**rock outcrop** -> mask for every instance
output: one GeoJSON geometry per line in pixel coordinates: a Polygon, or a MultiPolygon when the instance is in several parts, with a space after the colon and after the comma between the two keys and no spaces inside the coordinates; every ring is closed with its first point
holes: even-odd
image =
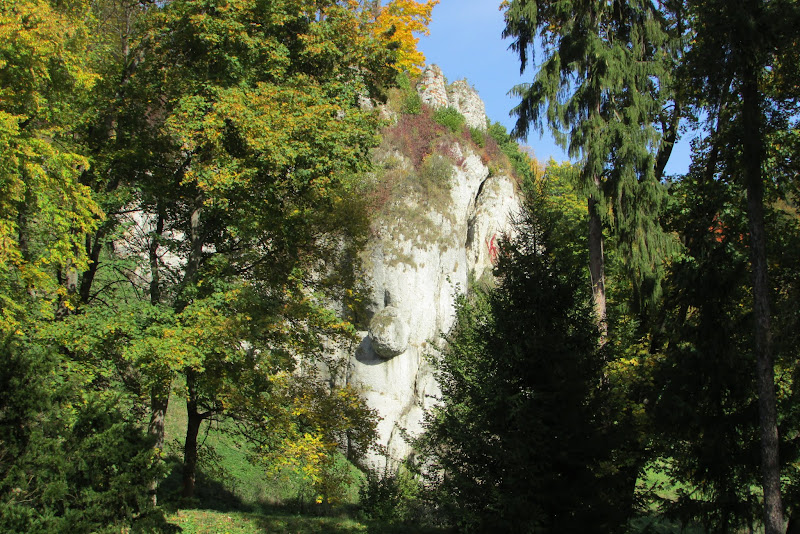
{"type": "Polygon", "coordinates": [[[427,66],[422,73],[416,87],[424,103],[435,108],[444,107],[452,107],[461,113],[465,118],[468,126],[482,130],[487,130],[485,105],[475,90],[464,80],[460,80],[448,85],[440,68],[435,65],[427,66]]]}
{"type": "MultiPolygon", "coordinates": [[[[449,187],[449,203],[445,208],[411,198],[395,200],[406,203],[406,213],[415,213],[416,223],[404,216],[376,224],[375,236],[367,246],[364,260],[372,289],[369,330],[360,333],[362,341],[349,359],[348,382],[361,387],[370,407],[376,409],[382,418],[378,428],[380,444],[386,447],[387,457],[374,456],[368,460],[374,466],[393,465],[411,452],[406,436],[421,432],[424,412],[436,402],[439,390],[427,356],[454,322],[454,300],[457,294],[465,291],[470,281],[490,276],[499,237],[510,229],[511,216],[520,208],[515,182],[507,175],[490,175],[490,168],[469,147],[459,146],[461,152],[460,165],[455,165],[449,187]],[[413,226],[418,223],[421,215],[430,223],[423,240],[413,226]]],[[[466,82],[457,82],[448,87],[438,67],[429,67],[424,72],[417,88],[424,102],[433,106],[452,106],[466,116],[471,126],[485,128],[486,124],[483,102],[466,82]]]]}

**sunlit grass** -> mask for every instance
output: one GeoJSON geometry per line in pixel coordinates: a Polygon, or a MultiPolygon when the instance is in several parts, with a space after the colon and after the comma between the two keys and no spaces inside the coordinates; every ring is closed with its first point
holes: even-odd
{"type": "Polygon", "coordinates": [[[211,510],[180,510],[167,518],[170,522],[180,527],[185,534],[247,534],[264,533],[277,534],[356,533],[367,533],[371,531],[366,524],[347,518],[325,517],[314,517],[294,515],[279,515],[242,512],[222,512],[211,510]]]}

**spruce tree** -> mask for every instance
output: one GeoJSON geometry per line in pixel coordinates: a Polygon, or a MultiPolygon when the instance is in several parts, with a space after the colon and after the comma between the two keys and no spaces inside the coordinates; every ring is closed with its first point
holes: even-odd
{"type": "Polygon", "coordinates": [[[436,362],[443,404],[430,415],[419,445],[428,476],[439,476],[437,502],[465,532],[618,532],[628,516],[626,476],[616,465],[615,451],[622,439],[620,428],[606,422],[608,391],[601,383],[602,359],[582,257],[585,250],[562,238],[570,228],[565,216],[542,198],[541,191],[530,200],[524,219],[517,227],[518,237],[503,246],[496,272],[500,284],[494,290],[479,290],[458,300],[456,324],[446,339],[449,344],[436,362]]]}
{"type": "Polygon", "coordinates": [[[61,533],[116,532],[139,528],[143,531],[156,531],[164,522],[162,513],[153,507],[148,491],[151,480],[162,472],[152,450],[152,441],[143,430],[135,397],[119,393],[119,384],[114,383],[113,374],[96,368],[91,362],[71,360],[53,349],[46,324],[40,323],[14,335],[0,337],[0,528],[1,532],[61,533]]]}
{"type": "Polygon", "coordinates": [[[676,55],[672,45],[683,30],[680,7],[640,0],[607,2],[548,0],[514,0],[506,3],[506,28],[503,36],[513,38],[511,47],[519,56],[522,74],[541,46],[542,57],[532,83],[517,86],[511,92],[522,99],[511,112],[518,117],[514,134],[525,137],[533,124],[540,129],[546,123],[558,141],[572,157],[580,158],[580,180],[588,197],[589,219],[589,266],[597,319],[603,334],[607,333],[603,223],[616,231],[639,289],[653,274],[661,259],[660,253],[667,241],[654,216],[662,195],[659,180],[673,145],[680,114],[680,104],[673,98],[671,71],[676,55]]]}

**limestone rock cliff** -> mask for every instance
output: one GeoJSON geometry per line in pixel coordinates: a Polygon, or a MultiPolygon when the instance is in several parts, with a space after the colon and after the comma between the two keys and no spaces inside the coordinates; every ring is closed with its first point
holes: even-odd
{"type": "MultiPolygon", "coordinates": [[[[511,218],[520,206],[513,177],[490,169],[491,164],[465,142],[454,147],[459,157],[447,164],[453,167],[445,202],[433,202],[411,195],[390,199],[396,204],[395,216],[377,220],[372,237],[363,255],[371,292],[369,329],[360,333],[361,342],[349,357],[347,381],[362,388],[369,405],[382,417],[379,427],[379,442],[386,447],[388,458],[374,456],[368,460],[373,466],[392,465],[411,453],[405,434],[415,435],[422,429],[423,413],[435,403],[439,390],[426,356],[454,322],[454,297],[467,289],[468,281],[490,276],[499,237],[510,229],[511,218]],[[426,223],[424,238],[420,237],[419,227],[421,219],[426,223]]],[[[448,87],[438,67],[428,67],[416,87],[424,103],[433,106],[450,106],[460,110],[471,127],[486,129],[486,120],[483,103],[467,82],[457,82],[448,87]]],[[[396,150],[391,157],[401,159],[399,165],[410,165],[396,150]]]]}
{"type": "Polygon", "coordinates": [[[485,105],[475,90],[464,80],[460,80],[448,85],[440,68],[434,64],[424,70],[416,86],[423,102],[435,108],[444,107],[452,107],[461,113],[465,118],[468,126],[482,130],[486,130],[486,118],[485,105]]]}

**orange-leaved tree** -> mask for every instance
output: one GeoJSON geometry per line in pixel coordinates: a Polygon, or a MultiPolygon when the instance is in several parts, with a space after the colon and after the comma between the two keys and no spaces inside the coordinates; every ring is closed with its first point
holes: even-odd
{"type": "Polygon", "coordinates": [[[391,0],[386,6],[375,5],[373,12],[375,17],[375,33],[382,39],[395,43],[397,56],[395,66],[396,70],[402,72],[407,70],[412,74],[418,74],[424,64],[425,58],[422,52],[417,49],[419,34],[428,35],[428,26],[431,22],[432,10],[438,4],[440,0],[429,0],[422,2],[411,0],[391,0]]]}

